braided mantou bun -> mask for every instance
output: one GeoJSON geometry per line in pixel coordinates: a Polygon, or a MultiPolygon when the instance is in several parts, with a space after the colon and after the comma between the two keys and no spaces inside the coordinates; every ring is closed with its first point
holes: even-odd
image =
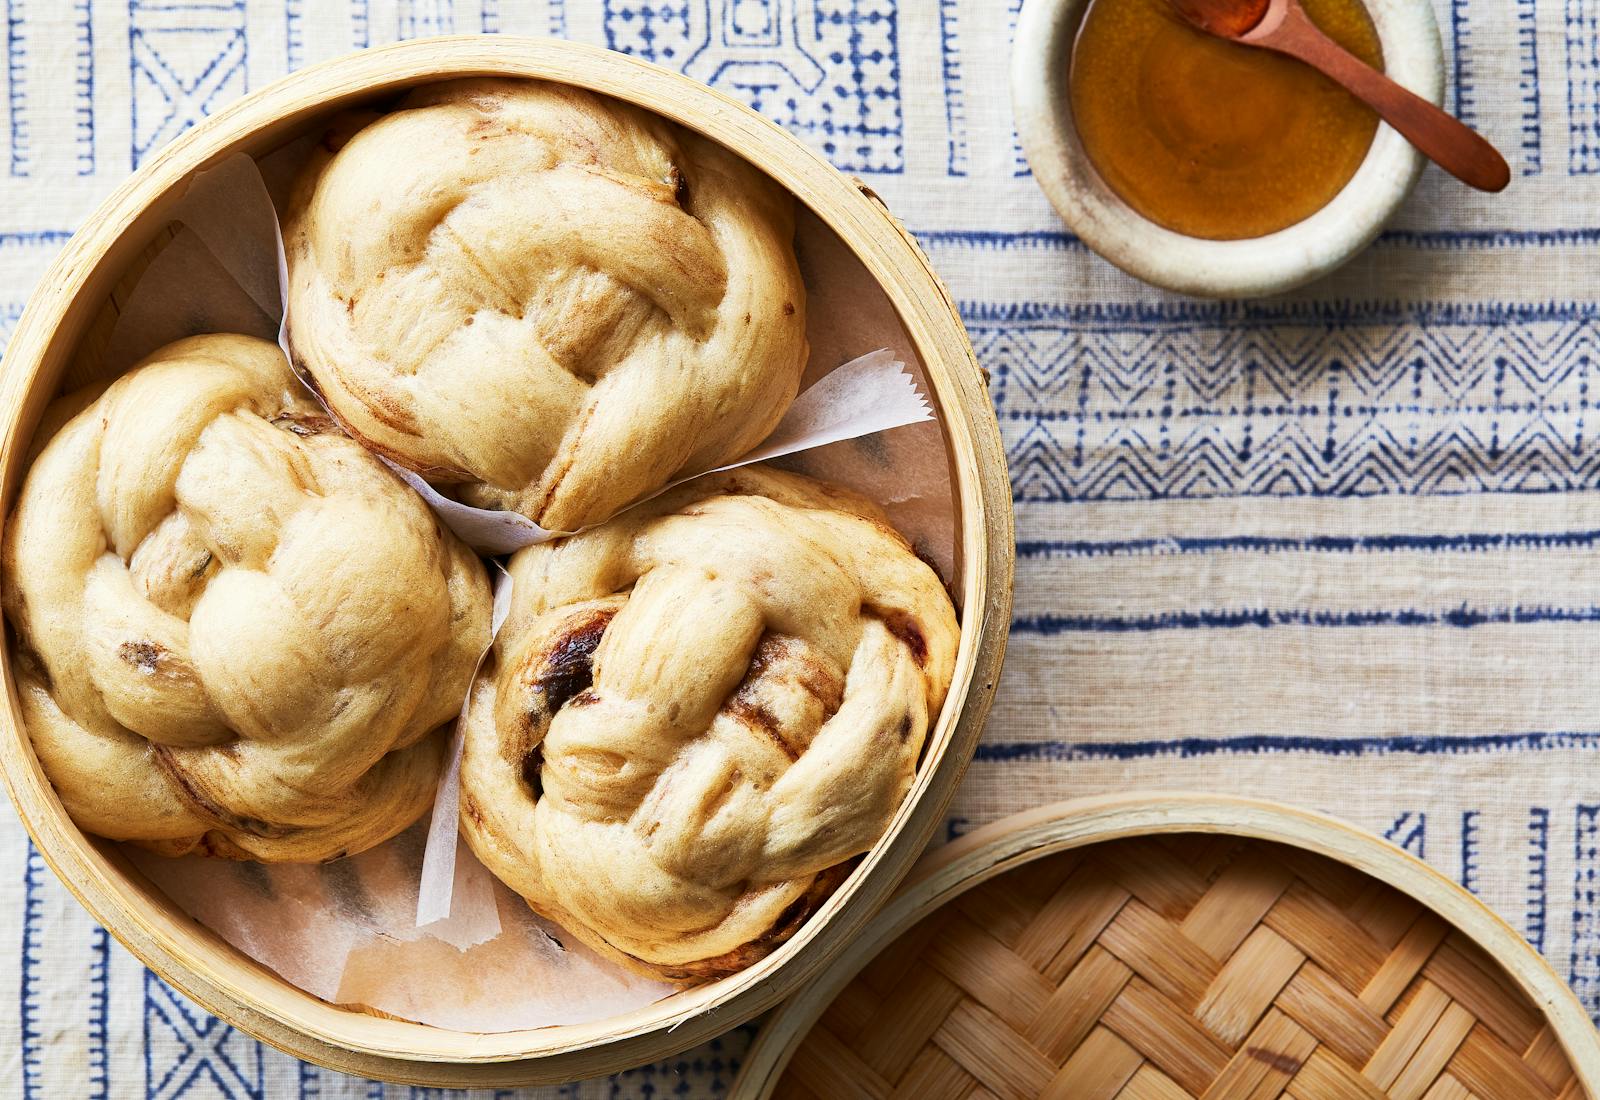
{"type": "Polygon", "coordinates": [[[423,87],[383,116],[352,120],[313,154],[297,182],[286,223],[291,347],[345,428],[370,447],[478,507],[518,511],[550,530],[568,531],[599,522],[680,476],[726,464],[764,440],[793,401],[806,358],[805,293],[793,252],[794,199],[729,151],[636,108],[562,84],[475,78],[423,87]]]}
{"type": "Polygon", "coordinates": [[[954,609],[938,578],[871,504],[841,489],[778,471],[750,468],[695,481],[579,535],[522,550],[512,559],[513,607],[469,704],[462,775],[462,828],[483,863],[534,907],[604,953],[669,980],[703,980],[742,969],[786,939],[844,877],[849,861],[877,842],[908,791],[928,727],[949,688],[959,636],[954,609]]]}
{"type": "Polygon", "coordinates": [[[3,552],[4,600],[24,721],[43,769],[76,823],[89,832],[175,854],[190,852],[273,861],[318,861],[365,849],[403,830],[429,806],[440,773],[446,724],[458,710],[489,634],[490,592],[482,563],[439,524],[419,497],[331,422],[295,379],[276,344],[242,335],[207,335],[178,341],[155,353],[100,393],[63,398],[73,415],[37,455],[7,525],[3,552]]]}

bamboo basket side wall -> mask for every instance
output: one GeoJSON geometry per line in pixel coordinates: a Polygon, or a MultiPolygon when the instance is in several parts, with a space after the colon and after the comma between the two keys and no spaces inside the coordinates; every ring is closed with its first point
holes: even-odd
{"type": "Polygon", "coordinates": [[[0,481],[7,512],[25,469],[30,436],[85,341],[104,337],[106,305],[122,276],[167,228],[167,215],[191,175],[239,151],[259,156],[348,104],[392,95],[412,85],[463,76],[496,75],[567,82],[635,103],[731,147],[790,190],[848,245],[884,289],[925,369],[950,453],[961,559],[957,584],[963,611],[962,639],[949,700],[932,730],[913,789],[885,835],[849,880],[787,945],[740,975],[675,995],[654,1006],[599,1023],[491,1034],[460,1033],[340,1008],[314,999],[241,954],[177,909],[122,858],[114,846],[85,836],[72,824],[39,768],[22,725],[8,653],[0,654],[9,698],[0,719],[0,766],[16,808],[47,863],[95,916],[148,966],[216,1015],[288,1053],[350,1072],[414,1084],[474,1086],[545,1083],[606,1073],[678,1052],[772,1007],[845,945],[884,900],[935,832],[976,744],[998,675],[1010,610],[1013,539],[1009,481],[994,414],[954,305],[915,244],[872,194],[844,177],[798,140],[728,97],[668,70],[592,47],[540,39],[463,37],[427,40],[374,49],[303,70],[228,107],[168,146],[111,196],[63,250],[18,323],[0,373],[0,481]]]}

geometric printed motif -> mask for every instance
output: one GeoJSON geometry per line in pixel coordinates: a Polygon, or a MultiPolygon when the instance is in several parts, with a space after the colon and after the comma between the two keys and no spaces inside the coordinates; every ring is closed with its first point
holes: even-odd
{"type": "Polygon", "coordinates": [[[1565,0],[1563,21],[1565,32],[1565,69],[1567,88],[1569,147],[1568,172],[1575,175],[1600,173],[1600,51],[1600,12],[1587,0],[1565,0]]]}
{"type": "Polygon", "coordinates": [[[1386,839],[1420,859],[1426,858],[1426,814],[1421,812],[1415,813],[1408,811],[1398,815],[1390,826],[1383,831],[1382,835],[1386,839]]]}
{"type": "Polygon", "coordinates": [[[148,1044],[152,1040],[174,1056],[164,1066],[147,1062],[146,1100],[189,1100],[204,1096],[226,1097],[230,1100],[264,1100],[262,1045],[193,1006],[148,970],[145,974],[145,1001],[144,1024],[148,1044]]]}
{"type": "Polygon", "coordinates": [[[1193,305],[1170,308],[968,309],[965,316],[979,359],[987,365],[1009,455],[1015,499],[1037,501],[1275,496],[1354,496],[1574,490],[1600,487],[1600,312],[1590,306],[1414,310],[1361,315],[1193,305]]]}
{"type": "Polygon", "coordinates": [[[722,1096],[730,1089],[739,1069],[740,1057],[760,1029],[755,1024],[748,1024],[713,1039],[678,1058],[621,1072],[613,1077],[611,1096],[615,1099],[638,1097],[642,1100],[659,1096],[686,1096],[695,1095],[688,1082],[695,1081],[702,1087],[701,1095],[722,1096]]]}
{"type": "Polygon", "coordinates": [[[1573,892],[1573,927],[1568,980],[1595,1020],[1600,1025],[1600,805],[1579,805],[1577,809],[1574,847],[1575,873],[1573,892]]]}
{"type": "MultiPolygon", "coordinates": [[[[946,174],[953,177],[963,177],[976,174],[972,149],[974,122],[969,116],[967,105],[969,92],[965,85],[965,65],[962,51],[961,18],[958,0],[939,0],[939,38],[947,140],[946,174]]],[[[1010,129],[1009,174],[1016,178],[1026,178],[1032,174],[1014,125],[1010,129]]],[[[1005,39],[1008,50],[1013,40],[1022,0],[1005,0],[1005,39]]],[[[992,25],[995,18],[994,3],[978,8],[986,25],[992,25]]]]}
{"type": "Polygon", "coordinates": [[[132,161],[135,165],[218,107],[246,91],[247,34],[245,0],[131,0],[129,41],[132,88],[132,161]]]}
{"type": "Polygon", "coordinates": [[[456,33],[452,0],[401,0],[398,15],[398,37],[404,39],[456,33]]]}
{"type": "Polygon", "coordinates": [[[21,7],[22,0],[3,0],[4,19],[5,98],[7,129],[7,167],[9,176],[23,178],[32,174],[32,139],[28,119],[27,61],[29,54],[25,15],[21,7]]]}
{"type": "Polygon", "coordinates": [[[896,9],[889,0],[604,0],[604,27],[608,47],[671,67],[734,96],[813,142],[842,170],[894,173],[904,170],[896,9]]]}
{"type": "MultiPolygon", "coordinates": [[[[1400,305],[1435,288],[1374,276],[1371,308],[1279,302],[1234,306],[1180,302],[1141,291],[1074,246],[1004,294],[984,282],[1009,256],[933,258],[958,295],[999,412],[1017,500],[1034,504],[1129,499],[1164,502],[1142,512],[1169,517],[1208,497],[1302,498],[1309,517],[1330,497],[1526,494],[1600,488],[1594,387],[1596,307],[1571,302],[1587,285],[1530,275],[1529,306],[1497,305],[1499,288],[1467,276],[1478,254],[1449,262],[1466,305],[1400,305]],[[1059,286],[1089,276],[1112,288],[1091,306],[1060,304],[1059,286]]],[[[956,238],[1017,229],[1060,240],[1059,225],[1027,181],[1006,101],[1004,62],[1019,0],[942,0],[922,6],[890,0],[496,0],[0,0],[5,9],[5,178],[35,189],[0,215],[1,344],[14,324],[29,280],[98,196],[204,114],[302,61],[402,37],[455,31],[573,34],[687,73],[767,113],[849,171],[879,173],[891,206],[917,226],[956,238]],[[48,202],[58,181],[87,196],[81,204],[48,202]]],[[[962,812],[984,821],[1007,791],[1043,796],[1098,760],[1118,769],[1114,781],[1182,783],[1225,755],[1215,774],[1269,755],[1287,779],[1268,796],[1297,798],[1298,763],[1316,757],[1397,762],[1417,753],[1455,777],[1470,757],[1600,750],[1593,722],[1550,727],[1570,733],[1469,737],[1430,727],[1413,736],[1308,739],[1282,726],[1172,739],[1172,730],[1139,732],[1143,740],[1044,741],[1083,683],[1027,656],[1028,645],[1090,657],[1134,626],[1229,625],[1232,641],[1260,626],[1321,656],[1371,646],[1359,624],[1424,621],[1376,592],[1353,612],[1253,606],[1248,583],[1222,613],[1076,614],[1065,559],[1099,562],[1104,555],[1301,555],[1310,568],[1360,552],[1394,572],[1439,544],[1493,556],[1536,581],[1513,596],[1541,607],[1537,580],[1546,558],[1600,549],[1600,535],[1501,515],[1509,506],[1486,498],[1473,535],[1321,533],[1313,521],[1293,538],[1110,539],[1120,531],[1075,529],[1083,509],[1019,509],[1019,592],[1045,593],[1062,607],[1020,606],[998,712],[1028,689],[1050,705],[1051,722],[991,723],[967,789],[986,793],[962,812]]],[[[9,887],[23,902],[8,943],[22,946],[20,1011],[7,1048],[27,1100],[65,1095],[189,1098],[422,1100],[445,1091],[365,1083],[291,1061],[211,1019],[149,974],[87,921],[58,934],[40,897],[77,909],[30,850],[9,887]],[[66,1049],[88,1089],[55,1088],[51,1060],[66,1049]]],[[[1592,0],[1438,0],[1453,67],[1449,103],[1476,119],[1529,176],[1550,162],[1536,200],[1473,209],[1426,182],[1385,247],[1400,252],[1417,222],[1505,235],[1483,258],[1542,241],[1585,273],[1597,262],[1589,186],[1600,169],[1600,14],[1592,0]]],[[[1325,805],[1429,860],[1492,903],[1557,964],[1592,1013],[1600,1017],[1600,799],[1584,765],[1577,779],[1545,775],[1501,800],[1363,791],[1359,809],[1325,805]]],[[[581,1085],[491,1094],[566,1098],[712,1096],[724,1093],[753,1030],[746,1027],[672,1060],[581,1085]]],[[[1421,630],[1492,621],[1546,623],[1492,593],[1450,589],[1421,630]]],[[[1583,608],[1525,633],[1541,636],[1600,615],[1586,595],[1583,608]]],[[[1210,651],[1198,637],[1182,655],[1210,651]]]]}

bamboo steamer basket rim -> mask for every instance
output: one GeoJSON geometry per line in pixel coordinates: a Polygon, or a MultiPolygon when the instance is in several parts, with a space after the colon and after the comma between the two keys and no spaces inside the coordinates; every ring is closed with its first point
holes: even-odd
{"type": "Polygon", "coordinates": [[[1269,801],[1193,792],[1149,791],[1090,797],[1041,806],[995,821],[925,855],[893,898],[816,980],[785,1002],[763,1025],[731,1090],[734,1100],[763,1100],[773,1094],[797,1049],[835,998],[879,953],[936,911],[1003,874],[1049,856],[1110,841],[1185,833],[1216,834],[1287,845],[1353,868],[1419,903],[1470,939],[1504,969],[1549,1023],[1579,1082],[1590,1096],[1600,1097],[1600,1035],[1573,991],[1519,933],[1470,892],[1397,845],[1331,816],[1269,801]]]}
{"type": "Polygon", "coordinates": [[[551,39],[457,36],[413,41],[364,51],[304,69],[239,100],[172,142],[104,201],[46,272],[12,335],[0,371],[0,460],[6,514],[25,470],[31,433],[81,338],[128,263],[155,237],[191,175],[240,150],[259,155],[342,107],[455,77],[494,75],[569,83],[645,107],[734,150],[789,190],[841,239],[880,285],[921,359],[944,432],[955,501],[962,633],[953,683],[910,792],[886,832],[849,879],[787,944],[742,973],[605,1021],[494,1033],[458,1032],[335,1006],[304,993],[192,920],[140,877],[112,845],[86,837],[72,824],[40,769],[22,725],[8,647],[0,656],[9,702],[0,718],[0,767],[13,802],[45,861],[97,920],[153,971],[221,1019],[289,1054],[339,1070],[405,1083],[462,1087],[550,1083],[609,1073],[680,1052],[772,1008],[842,949],[890,894],[936,831],[977,744],[1000,671],[1010,613],[1014,543],[1010,488],[995,413],[954,303],[917,245],[868,187],[845,176],[796,138],[741,103],[673,71],[595,47],[551,39]]]}

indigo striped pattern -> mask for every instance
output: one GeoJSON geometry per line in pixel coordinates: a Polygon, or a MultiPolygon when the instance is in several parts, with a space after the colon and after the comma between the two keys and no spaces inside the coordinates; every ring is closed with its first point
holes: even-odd
{"type": "MultiPolygon", "coordinates": [[[[612,48],[685,73],[774,119],[881,197],[912,230],[957,303],[989,380],[1017,508],[1017,595],[1007,667],[976,762],[946,819],[945,839],[1041,801],[1143,787],[1238,791],[1334,812],[1426,859],[1504,912],[1600,1017],[1600,801],[1591,778],[1600,755],[1600,695],[1590,688],[1600,639],[1600,176],[1600,15],[1588,0],[1444,0],[1435,6],[1451,72],[1447,102],[1511,156],[1517,186],[1487,202],[1429,171],[1411,203],[1346,270],[1290,296],[1231,304],[1157,294],[1112,269],[1065,228],[1034,185],[1011,119],[1006,77],[1019,0],[599,0],[1,0],[5,17],[0,204],[0,343],[11,335],[30,291],[93,205],[197,121],[251,89],[343,52],[436,33],[553,34],[612,48]]],[[[422,1100],[438,1090],[367,1082],[296,1062],[220,1024],[155,978],[79,911],[12,818],[0,823],[1,894],[17,1017],[3,1033],[23,1097],[272,1100],[422,1100]]],[[[744,1027],[685,1055],[607,1079],[548,1089],[484,1091],[474,1097],[583,1099],[725,1096],[752,1031],[744,1027]]]]}

